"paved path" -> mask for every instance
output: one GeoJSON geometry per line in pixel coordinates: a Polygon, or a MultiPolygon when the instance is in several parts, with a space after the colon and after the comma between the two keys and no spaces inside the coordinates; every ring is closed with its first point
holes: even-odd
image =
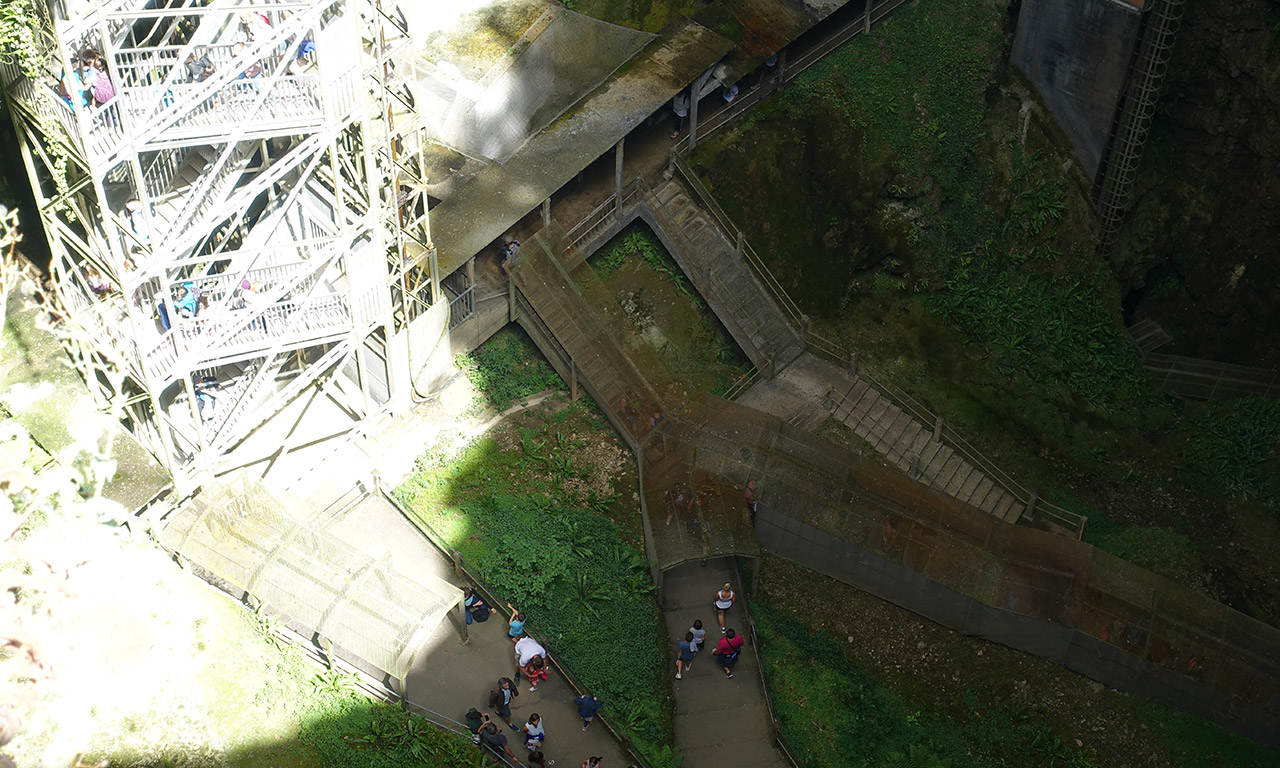
{"type": "MultiPolygon", "coordinates": [[[[727,558],[712,558],[703,567],[692,561],[664,573],[664,618],[671,634],[671,673],[674,677],[674,648],[695,619],[701,619],[708,632],[707,645],[694,661],[693,668],[675,683],[676,707],[675,731],[677,745],[684,757],[683,765],[699,768],[782,768],[787,765],[772,745],[768,716],[754,652],[750,647],[745,647],[734,670],[734,679],[727,679],[711,652],[720,638],[712,601],[717,589],[725,582],[731,582],[741,601],[742,590],[727,558]]],[[[740,602],[726,614],[726,626],[745,631],[746,617],[740,602]]]]}
{"type": "MultiPolygon", "coordinates": [[[[513,677],[515,668],[512,642],[506,637],[506,622],[496,614],[486,623],[470,625],[468,645],[462,645],[456,625],[451,620],[440,625],[417,655],[406,679],[404,696],[413,703],[461,722],[470,706],[485,712],[489,689],[495,687],[500,676],[513,677]]],[[[512,721],[519,727],[533,711],[542,715],[547,733],[545,755],[566,768],[576,768],[590,755],[603,755],[605,768],[626,768],[632,760],[599,722],[584,733],[573,700],[576,695],[559,675],[554,674],[533,693],[524,681],[512,707],[512,721]]],[[[464,585],[453,575],[451,565],[392,507],[378,497],[372,497],[330,524],[327,529],[372,557],[390,553],[393,567],[401,573],[440,578],[460,586],[464,585]]],[[[491,712],[507,736],[513,752],[522,762],[528,752],[513,733],[491,712]]]]}

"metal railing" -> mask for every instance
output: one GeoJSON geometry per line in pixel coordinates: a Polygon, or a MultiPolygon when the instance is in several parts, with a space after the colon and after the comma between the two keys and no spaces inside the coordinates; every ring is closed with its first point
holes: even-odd
{"type": "MultiPolygon", "coordinates": [[[[856,373],[896,405],[926,427],[935,426],[940,438],[963,458],[986,474],[1025,504],[1028,516],[1042,514],[1073,533],[1078,539],[1082,536],[1087,517],[1044,501],[1017,482],[997,465],[974,447],[968,439],[915,399],[860,364],[856,373]]],[[[837,342],[820,336],[809,329],[808,319],[769,270],[764,261],[746,241],[742,230],[737,227],[702,184],[686,161],[678,156],[672,156],[672,163],[703,206],[730,237],[744,239],[743,256],[776,302],[804,331],[802,335],[806,348],[841,367],[849,366],[856,358],[856,353],[837,342]]]]}

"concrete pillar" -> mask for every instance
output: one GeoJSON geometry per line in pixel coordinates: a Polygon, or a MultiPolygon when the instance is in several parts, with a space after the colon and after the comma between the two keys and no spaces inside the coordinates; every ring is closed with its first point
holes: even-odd
{"type": "Polygon", "coordinates": [[[871,27],[871,14],[874,3],[874,0],[866,0],[864,16],[864,34],[869,34],[871,27]]]}

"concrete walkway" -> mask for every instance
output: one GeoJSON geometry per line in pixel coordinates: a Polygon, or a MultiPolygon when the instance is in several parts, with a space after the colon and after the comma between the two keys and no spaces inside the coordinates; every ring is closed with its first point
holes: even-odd
{"type": "MultiPolygon", "coordinates": [[[[405,699],[459,722],[471,706],[485,713],[489,690],[497,686],[498,677],[515,677],[514,647],[507,637],[505,617],[494,614],[486,623],[470,625],[468,644],[462,645],[457,626],[452,620],[441,623],[417,655],[405,682],[405,699]]],[[[451,565],[392,505],[374,495],[333,521],[326,529],[373,558],[390,553],[392,567],[403,574],[446,580],[458,586],[466,585],[454,576],[451,565]]],[[[632,760],[599,721],[584,733],[573,700],[576,695],[560,675],[554,674],[533,693],[524,681],[512,707],[512,720],[519,728],[533,711],[542,715],[547,735],[543,752],[560,765],[575,768],[591,755],[603,756],[606,768],[625,768],[632,760]]],[[[502,728],[514,753],[523,762],[528,752],[518,737],[491,711],[491,716],[502,728]]]]}
{"type": "Polygon", "coordinates": [[[680,681],[675,681],[676,706],[675,729],[677,746],[684,756],[683,764],[700,768],[784,768],[787,764],[773,746],[760,675],[753,649],[745,645],[733,670],[734,678],[727,679],[712,652],[721,637],[712,603],[716,592],[725,581],[732,583],[739,602],[726,613],[726,626],[747,635],[742,590],[729,559],[713,558],[704,567],[693,561],[664,572],[664,618],[671,634],[671,673],[674,677],[674,657],[678,642],[698,618],[708,632],[706,645],[680,681]]]}

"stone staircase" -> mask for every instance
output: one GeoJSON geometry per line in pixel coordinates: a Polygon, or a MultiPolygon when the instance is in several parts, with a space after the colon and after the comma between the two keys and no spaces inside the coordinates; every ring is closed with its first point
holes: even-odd
{"type": "Polygon", "coordinates": [[[770,377],[797,358],[804,350],[804,340],[755,277],[733,243],[690,196],[680,181],[671,179],[651,191],[646,191],[641,215],[650,225],[754,365],[770,377]]]}

